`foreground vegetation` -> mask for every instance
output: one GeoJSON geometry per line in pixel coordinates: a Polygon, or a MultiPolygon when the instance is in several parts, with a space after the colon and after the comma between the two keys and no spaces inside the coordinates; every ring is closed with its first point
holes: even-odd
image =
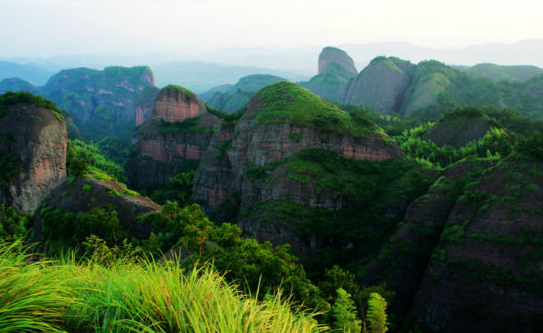
{"type": "Polygon", "coordinates": [[[56,261],[42,259],[37,261],[24,253],[20,243],[0,244],[0,326],[0,332],[218,332],[318,332],[323,330],[312,317],[311,313],[299,311],[293,312],[289,303],[284,300],[280,293],[266,295],[263,301],[258,301],[256,295],[241,294],[235,285],[226,282],[223,277],[211,269],[205,267],[184,272],[176,259],[156,261],[151,259],[138,261],[120,258],[104,265],[98,256],[85,260],[78,261],[70,254],[56,261]]]}

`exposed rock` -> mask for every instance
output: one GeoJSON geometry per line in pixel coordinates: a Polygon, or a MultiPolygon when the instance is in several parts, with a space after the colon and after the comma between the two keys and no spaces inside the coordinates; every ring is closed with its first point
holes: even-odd
{"type": "Polygon", "coordinates": [[[214,129],[219,122],[219,118],[209,113],[201,100],[193,93],[183,88],[175,86],[168,86],[160,91],[156,99],[151,118],[142,124],[133,138],[133,142],[136,156],[129,161],[128,168],[132,182],[139,187],[146,187],[159,184],[166,184],[169,178],[182,171],[195,168],[210,143],[214,129]]]}
{"type": "MultiPolygon", "coordinates": [[[[288,82],[281,82],[265,88],[253,97],[247,106],[247,110],[235,124],[224,124],[220,126],[196,173],[193,191],[193,196],[207,212],[219,214],[214,217],[218,220],[236,218],[235,212],[224,214],[224,210],[228,211],[237,205],[240,211],[247,210],[258,202],[268,202],[285,200],[307,206],[334,209],[344,208],[351,200],[347,197],[335,196],[332,191],[317,191],[315,186],[301,184],[290,178],[283,167],[267,168],[308,148],[322,148],[356,160],[366,160],[379,161],[404,155],[395,144],[387,143],[381,134],[372,131],[352,133],[347,130],[330,130],[320,129],[309,123],[304,124],[290,112],[297,112],[291,108],[301,107],[305,111],[304,116],[309,122],[325,115],[319,113],[329,114],[331,123],[348,120],[349,115],[327,104],[321,99],[299,86],[288,82]],[[278,115],[284,113],[285,118],[268,118],[270,110],[277,110],[278,115]],[[262,173],[262,177],[255,178],[251,173],[255,171],[262,173]],[[269,96],[276,96],[275,100],[269,101],[269,96]],[[306,106],[301,103],[312,103],[306,106]]],[[[301,240],[289,226],[265,225],[257,215],[241,218],[239,224],[247,235],[259,239],[273,240],[275,244],[289,243],[295,248],[299,248],[298,255],[307,250],[306,242],[301,240]],[[273,237],[271,230],[278,231],[273,237]]]]}
{"type": "Polygon", "coordinates": [[[394,58],[378,57],[371,62],[356,78],[350,81],[345,91],[343,102],[349,104],[353,104],[371,108],[380,113],[389,114],[399,111],[402,104],[404,94],[410,85],[412,72],[415,66],[408,62],[394,58]]]}
{"type": "Polygon", "coordinates": [[[543,312],[543,291],[541,287],[543,268],[540,252],[540,243],[543,236],[541,205],[543,198],[543,180],[539,175],[543,167],[542,162],[531,162],[514,157],[510,157],[478,180],[452,208],[439,245],[434,252],[412,304],[410,314],[423,330],[435,332],[452,332],[469,331],[486,332],[503,331],[536,332],[540,330],[540,319],[543,312]]]}
{"type": "Polygon", "coordinates": [[[155,105],[155,101],[157,97],[160,90],[155,87],[147,87],[138,97],[135,104],[135,127],[139,126],[147,120],[151,118],[153,110],[155,105]]]}
{"type": "Polygon", "coordinates": [[[2,138],[0,142],[0,155],[3,161],[3,167],[7,167],[4,159],[13,158],[13,162],[17,161],[18,171],[11,175],[4,174],[3,177],[8,177],[6,186],[2,186],[0,194],[0,202],[8,204],[17,210],[26,213],[33,213],[43,199],[49,192],[66,178],[66,155],[67,137],[66,126],[59,112],[46,109],[27,103],[18,103],[13,105],[6,106],[7,114],[0,118],[0,134],[2,138]]]}
{"type": "Polygon", "coordinates": [[[160,91],[155,101],[152,116],[152,118],[160,118],[164,121],[169,122],[180,122],[184,120],[197,117],[207,113],[204,103],[193,93],[181,87],[175,86],[168,86],[160,91]]]}
{"type": "Polygon", "coordinates": [[[348,72],[352,74],[352,76],[356,76],[358,73],[353,60],[346,52],[340,49],[328,46],[329,47],[324,47],[319,56],[318,63],[318,74],[323,74],[329,72],[329,65],[333,63],[339,64],[344,69],[348,72]]]}
{"type": "Polygon", "coordinates": [[[325,47],[319,55],[319,74],[314,77],[308,82],[303,82],[300,84],[312,92],[324,98],[340,102],[342,102],[345,91],[350,80],[355,77],[358,73],[354,65],[354,61],[349,57],[347,53],[339,49],[331,47],[325,47]]]}

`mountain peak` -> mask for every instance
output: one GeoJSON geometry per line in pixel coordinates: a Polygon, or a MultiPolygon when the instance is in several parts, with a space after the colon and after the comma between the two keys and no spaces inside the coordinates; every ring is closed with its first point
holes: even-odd
{"type": "Polygon", "coordinates": [[[349,72],[354,73],[352,74],[357,75],[358,73],[353,60],[346,52],[340,49],[334,47],[326,46],[321,52],[319,56],[318,67],[318,74],[326,73],[330,64],[335,63],[339,64],[342,67],[349,72]]]}

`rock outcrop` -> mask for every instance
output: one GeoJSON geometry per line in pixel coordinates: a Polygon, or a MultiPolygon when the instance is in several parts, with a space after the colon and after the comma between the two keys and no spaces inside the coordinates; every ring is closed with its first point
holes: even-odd
{"type": "Polygon", "coordinates": [[[300,84],[312,92],[324,98],[340,102],[342,102],[345,91],[350,80],[355,77],[358,73],[354,65],[354,61],[350,57],[345,51],[331,47],[325,47],[321,52],[319,56],[319,74],[308,81],[300,84]]]}
{"type": "Polygon", "coordinates": [[[354,76],[358,74],[355,64],[352,58],[344,51],[340,49],[333,47],[328,46],[323,49],[320,54],[318,60],[318,74],[328,73],[331,70],[328,68],[330,64],[335,63],[340,65],[341,67],[354,76]]]}
{"type": "Polygon", "coordinates": [[[543,291],[541,287],[543,268],[540,246],[543,235],[541,205],[543,198],[543,182],[539,172],[543,167],[542,163],[511,156],[497,167],[493,168],[482,177],[478,177],[456,203],[449,214],[439,244],[434,250],[419,288],[413,300],[410,314],[424,330],[435,332],[450,332],[469,331],[486,332],[505,331],[536,332],[540,330],[540,319],[543,312],[543,291]]]}
{"type": "MultiPolygon", "coordinates": [[[[348,197],[337,197],[330,191],[318,191],[315,186],[305,185],[290,178],[286,169],[278,165],[288,158],[310,148],[333,152],[341,156],[358,160],[380,161],[402,156],[402,151],[393,143],[386,140],[378,128],[358,126],[349,114],[330,105],[300,86],[287,82],[280,82],[263,89],[253,97],[246,107],[246,111],[235,125],[230,123],[222,124],[202,160],[195,176],[193,195],[206,211],[212,213],[220,212],[225,206],[237,207],[241,211],[249,209],[258,202],[287,201],[298,203],[310,207],[320,207],[330,209],[340,209],[349,203],[348,197]]],[[[280,228],[269,226],[255,227],[255,219],[240,221],[240,226],[250,236],[262,240],[265,227],[280,228]]],[[[295,233],[287,227],[282,229],[285,236],[273,239],[277,245],[287,242],[295,244],[295,233]]],[[[235,218],[235,216],[218,216],[217,219],[235,218]]]]}
{"type": "Polygon", "coordinates": [[[415,66],[408,62],[402,61],[396,58],[378,57],[371,62],[356,78],[350,81],[345,91],[343,102],[349,104],[353,104],[371,108],[380,113],[389,114],[399,111],[403,101],[403,97],[410,84],[412,71],[414,70],[415,66]]]}
{"type": "Polygon", "coordinates": [[[146,121],[151,118],[155,103],[157,97],[160,89],[153,87],[148,87],[137,97],[135,104],[135,125],[136,127],[140,125],[146,121]]]}
{"type": "Polygon", "coordinates": [[[66,126],[60,113],[53,103],[42,98],[28,93],[11,93],[0,96],[0,153],[2,169],[0,199],[0,203],[6,203],[22,213],[33,213],[45,196],[66,178],[66,157],[67,137],[66,126]]]}
{"type": "Polygon", "coordinates": [[[156,97],[151,118],[142,124],[133,138],[133,142],[136,156],[129,161],[129,172],[133,183],[139,187],[145,187],[167,183],[169,178],[182,171],[194,169],[198,162],[203,156],[210,143],[213,132],[219,122],[219,118],[209,113],[204,104],[195,94],[181,87],[175,86],[168,86],[160,91],[156,97]]]}

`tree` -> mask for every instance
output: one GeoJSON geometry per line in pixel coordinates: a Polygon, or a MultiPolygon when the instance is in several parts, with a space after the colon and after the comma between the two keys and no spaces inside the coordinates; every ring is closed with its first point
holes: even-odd
{"type": "Polygon", "coordinates": [[[345,332],[353,333],[357,333],[361,332],[362,326],[361,327],[362,321],[357,319],[357,313],[356,308],[354,302],[351,298],[351,295],[341,288],[338,288],[336,292],[337,292],[337,298],[332,308],[332,310],[334,321],[334,327],[339,330],[345,332]]]}
{"type": "Polygon", "coordinates": [[[366,323],[369,327],[369,333],[384,333],[388,331],[386,320],[387,322],[386,309],[387,304],[385,299],[381,297],[378,293],[371,293],[368,302],[368,310],[366,316],[366,323]]]}

